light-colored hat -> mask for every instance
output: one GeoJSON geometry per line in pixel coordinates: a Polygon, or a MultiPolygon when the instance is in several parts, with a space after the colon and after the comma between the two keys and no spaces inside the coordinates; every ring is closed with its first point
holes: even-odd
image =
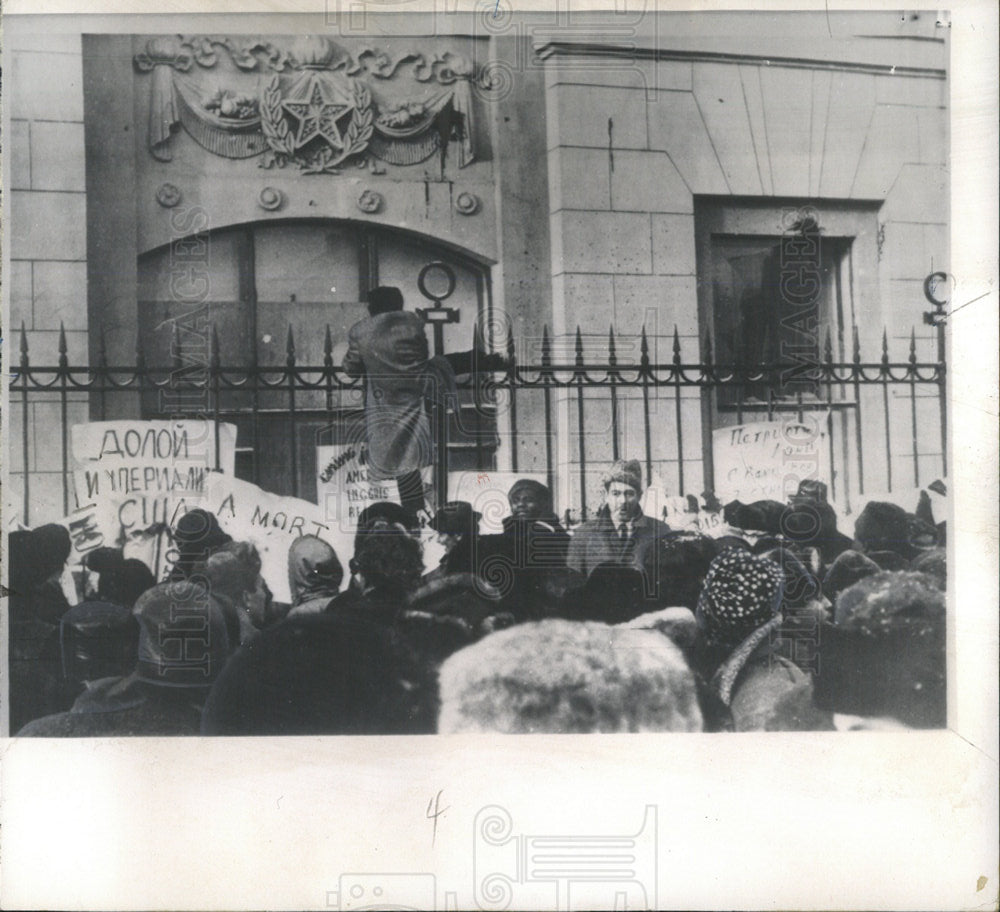
{"type": "Polygon", "coordinates": [[[614,482],[628,484],[640,492],[643,490],[641,465],[638,460],[619,460],[615,462],[602,478],[603,485],[606,490],[614,482]]]}

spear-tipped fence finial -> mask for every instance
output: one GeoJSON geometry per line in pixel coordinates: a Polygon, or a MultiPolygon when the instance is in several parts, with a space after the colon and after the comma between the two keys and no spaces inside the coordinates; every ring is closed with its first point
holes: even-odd
{"type": "Polygon", "coordinates": [[[62,369],[68,366],[68,349],[65,329],[63,321],[60,321],[60,327],[58,341],[59,365],[62,369]]]}
{"type": "Polygon", "coordinates": [[[21,335],[19,348],[21,357],[21,364],[23,367],[28,365],[28,355],[29,349],[27,337],[27,333],[24,320],[22,318],[20,331],[21,335]]]}

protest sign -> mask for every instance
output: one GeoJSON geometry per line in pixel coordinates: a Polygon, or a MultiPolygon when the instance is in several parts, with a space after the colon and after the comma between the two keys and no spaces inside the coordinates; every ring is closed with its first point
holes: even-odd
{"type": "Polygon", "coordinates": [[[79,563],[86,552],[102,546],[123,548],[124,556],[144,560],[159,580],[169,569],[170,529],[182,514],[201,505],[207,489],[207,479],[216,472],[216,463],[222,472],[232,475],[235,462],[236,426],[220,423],[217,435],[214,422],[205,420],[123,420],[74,425],[71,430],[71,451],[74,462],[74,485],[77,509],[59,522],[69,529],[74,548],[69,563],[79,563]]]}
{"type": "Polygon", "coordinates": [[[278,602],[290,602],[287,556],[291,544],[301,535],[315,535],[329,543],[334,549],[344,569],[345,579],[349,576],[348,562],[353,552],[354,530],[334,518],[328,519],[323,507],[298,498],[270,493],[251,483],[229,476],[214,473],[209,476],[205,500],[196,505],[215,513],[221,528],[236,540],[250,542],[256,546],[262,561],[261,573],[278,602]]]}
{"type": "MultiPolygon", "coordinates": [[[[400,504],[400,498],[397,484],[391,479],[372,480],[369,476],[367,445],[363,443],[351,444],[317,446],[317,465],[319,469],[317,480],[317,500],[325,515],[331,523],[337,523],[350,530],[356,529],[358,517],[365,508],[376,502],[385,501],[400,504]]],[[[421,470],[425,493],[430,487],[434,467],[428,466],[421,470]]]]}
{"type": "Polygon", "coordinates": [[[75,465],[74,476],[77,505],[83,506],[102,499],[145,498],[181,493],[191,497],[204,492],[206,474],[216,470],[232,476],[235,462],[236,427],[231,424],[220,424],[216,435],[214,422],[194,420],[166,421],[148,420],[97,422],[72,426],[71,449],[75,465]],[[218,459],[216,452],[216,436],[218,440],[218,459]]]}
{"type": "Polygon", "coordinates": [[[723,504],[736,500],[746,503],[762,500],[786,501],[789,496],[795,494],[801,480],[817,478],[823,480],[830,478],[829,451],[825,414],[806,414],[802,422],[790,416],[772,421],[746,423],[713,431],[713,458],[716,496],[723,504]]]}

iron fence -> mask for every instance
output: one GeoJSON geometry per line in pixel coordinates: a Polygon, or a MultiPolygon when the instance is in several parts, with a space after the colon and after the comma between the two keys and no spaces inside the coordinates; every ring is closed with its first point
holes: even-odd
{"type": "MultiPolygon", "coordinates": [[[[891,362],[887,334],[883,332],[878,360],[864,360],[857,327],[853,328],[850,360],[835,361],[829,332],[813,360],[749,365],[715,363],[709,334],[696,343],[698,358],[687,361],[676,326],[669,342],[672,357],[662,362],[653,357],[644,327],[638,338],[638,358],[621,358],[621,338],[609,331],[602,357],[594,357],[579,326],[560,352],[546,328],[534,350],[536,360],[518,359],[511,331],[498,347],[509,357],[506,370],[475,373],[461,379],[458,398],[440,404],[433,415],[436,438],[444,441],[436,468],[438,491],[446,491],[449,469],[490,470],[506,445],[510,469],[518,472],[520,425],[533,422],[544,439],[544,468],[551,489],[567,463],[566,446],[574,445],[581,518],[587,518],[587,467],[619,458],[640,456],[648,481],[661,454],[654,451],[652,430],[662,404],[672,413],[679,494],[686,494],[693,481],[685,475],[685,434],[701,434],[701,487],[714,491],[712,432],[721,421],[774,420],[793,413],[801,423],[806,413],[825,413],[834,497],[838,483],[864,494],[867,462],[879,446],[890,491],[894,486],[894,461],[905,455],[915,486],[926,480],[931,457],[947,473],[947,424],[943,327],[938,326],[937,360],[918,361],[916,330],[910,334],[908,358],[891,362]],[[638,409],[643,453],[622,452],[623,410],[627,404],[638,409]],[[610,407],[610,425],[598,435],[588,425],[587,410],[596,400],[610,407]],[[918,416],[918,402],[932,401],[937,413],[936,428],[918,416]],[[693,395],[700,415],[700,431],[690,427],[684,413],[690,410],[693,395]],[[940,452],[929,456],[920,444],[940,434],[940,452]],[[557,415],[572,438],[559,439],[557,415]],[[900,451],[900,428],[906,428],[904,451],[900,451]]],[[[33,365],[26,331],[21,326],[18,367],[10,367],[9,408],[21,410],[22,448],[24,517],[30,516],[29,413],[33,401],[57,402],[64,508],[71,510],[70,406],[85,401],[89,419],[205,417],[239,426],[237,474],[279,493],[315,499],[315,454],[309,442],[327,442],[363,419],[363,383],[336,366],[331,331],[326,327],[323,364],[299,365],[291,327],[287,335],[284,364],[225,366],[220,361],[217,331],[212,326],[206,356],[199,361],[172,345],[172,364],[149,366],[139,341],[133,365],[109,365],[102,341],[95,365],[70,366],[65,334],[60,330],[56,365],[33,365]]],[[[476,329],[473,351],[484,349],[476,329]]]]}

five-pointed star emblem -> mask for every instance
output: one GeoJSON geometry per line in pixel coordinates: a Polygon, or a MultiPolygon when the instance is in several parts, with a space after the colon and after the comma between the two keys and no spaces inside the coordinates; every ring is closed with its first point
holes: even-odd
{"type": "Polygon", "coordinates": [[[352,107],[342,98],[334,98],[327,94],[326,88],[315,75],[310,83],[305,100],[281,102],[283,107],[298,123],[298,129],[294,141],[294,149],[300,149],[318,136],[326,140],[337,151],[343,149],[343,140],[337,122],[352,107]]]}

